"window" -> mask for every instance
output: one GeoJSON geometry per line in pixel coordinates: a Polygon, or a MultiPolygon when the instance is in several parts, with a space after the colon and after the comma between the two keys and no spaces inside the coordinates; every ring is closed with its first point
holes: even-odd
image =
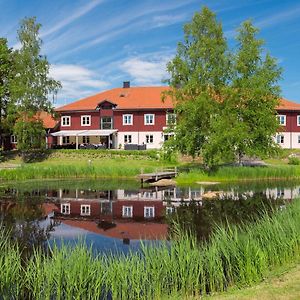
{"type": "Polygon", "coordinates": [[[91,116],[89,115],[84,115],[82,116],[81,117],[81,126],[90,126],[91,124],[91,116]]]}
{"type": "Polygon", "coordinates": [[[61,119],[61,126],[71,126],[71,116],[62,116],[61,119]]]}
{"type": "Polygon", "coordinates": [[[175,211],[175,207],[166,207],[166,215],[169,215],[174,213],[175,211]]]}
{"type": "Polygon", "coordinates": [[[123,117],[123,125],[133,125],[133,115],[131,114],[124,114],[123,117]]]}
{"type": "Polygon", "coordinates": [[[133,214],[133,206],[122,206],[122,216],[125,218],[132,218],[133,214]]]}
{"type": "Polygon", "coordinates": [[[277,118],[280,125],[285,126],[286,124],[286,115],[277,115],[277,118]]]}
{"type": "Polygon", "coordinates": [[[132,135],[124,135],[124,143],[128,143],[128,144],[132,143],[132,135]]]}
{"type": "Polygon", "coordinates": [[[298,135],[298,143],[300,143],[300,135],[298,135]]]}
{"type": "Polygon", "coordinates": [[[66,204],[61,204],[61,213],[64,214],[70,214],[70,204],[68,203],[64,203],[66,204]]]}
{"type": "Polygon", "coordinates": [[[147,218],[154,218],[155,214],[154,211],[154,207],[144,207],[144,217],[147,218]]]}
{"type": "Polygon", "coordinates": [[[83,136],[82,139],[83,144],[89,144],[90,142],[90,137],[88,136],[83,136]]]}
{"type": "Polygon", "coordinates": [[[300,115],[298,115],[297,118],[297,126],[300,126],[300,115]]]}
{"type": "Polygon", "coordinates": [[[101,129],[112,129],[113,127],[112,117],[102,117],[101,120],[101,129]]]}
{"type": "Polygon", "coordinates": [[[81,205],[81,215],[84,216],[89,216],[91,212],[90,211],[90,205],[81,205]]]}
{"type": "Polygon", "coordinates": [[[11,143],[16,144],[17,142],[17,137],[15,135],[11,135],[11,143]]]}
{"type": "Polygon", "coordinates": [[[153,142],[153,135],[146,135],[146,144],[152,144],[153,142]]]}
{"type": "Polygon", "coordinates": [[[276,139],[278,144],[283,144],[284,142],[284,136],[282,135],[277,135],[276,139]]]}
{"type": "Polygon", "coordinates": [[[69,144],[70,142],[70,137],[68,136],[63,136],[62,140],[63,144],[69,144]]]}
{"type": "Polygon", "coordinates": [[[172,113],[167,113],[166,116],[166,125],[168,126],[177,124],[176,123],[176,114],[172,113]]]}
{"type": "Polygon", "coordinates": [[[144,117],[144,124],[147,125],[154,125],[154,114],[145,114],[144,117]]]}

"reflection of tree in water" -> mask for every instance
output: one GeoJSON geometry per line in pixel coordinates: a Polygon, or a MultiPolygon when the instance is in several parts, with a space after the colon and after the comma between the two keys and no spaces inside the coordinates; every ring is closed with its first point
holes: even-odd
{"type": "Polygon", "coordinates": [[[16,242],[22,252],[23,257],[26,258],[31,255],[34,249],[39,248],[44,251],[47,250],[47,245],[46,241],[50,238],[50,232],[54,230],[55,222],[51,220],[49,225],[48,223],[41,227],[41,221],[45,220],[47,216],[43,208],[43,199],[40,197],[35,197],[19,196],[15,198],[3,199],[0,194],[0,221],[3,227],[8,230],[12,240],[16,242]]]}
{"type": "Polygon", "coordinates": [[[197,237],[199,240],[208,239],[216,225],[229,224],[239,224],[256,220],[264,213],[267,212],[271,213],[276,208],[285,203],[283,199],[273,199],[267,198],[265,194],[261,193],[255,193],[253,196],[246,199],[233,200],[232,198],[209,200],[204,200],[200,202],[194,201],[187,203],[182,202],[180,206],[176,209],[176,213],[172,214],[167,219],[170,226],[170,232],[171,232],[178,227],[195,232],[197,237]]]}

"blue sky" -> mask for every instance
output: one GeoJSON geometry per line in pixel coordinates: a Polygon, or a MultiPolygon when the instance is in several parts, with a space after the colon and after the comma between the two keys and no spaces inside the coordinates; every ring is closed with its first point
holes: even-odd
{"type": "Polygon", "coordinates": [[[56,105],[61,105],[94,93],[114,87],[120,87],[123,81],[130,80],[132,86],[140,85],[160,85],[162,79],[167,77],[165,66],[175,53],[177,42],[183,39],[182,25],[191,20],[193,13],[205,5],[217,13],[218,20],[222,22],[224,31],[230,46],[234,47],[234,37],[236,29],[242,21],[250,18],[261,29],[260,36],[266,43],[265,48],[276,58],[284,70],[282,83],[282,95],[288,99],[300,102],[300,1],[264,0],[259,1],[251,0],[221,0],[217,1],[181,0],[55,0],[48,1],[34,0],[0,0],[0,36],[5,37],[9,40],[10,46],[17,47],[16,33],[20,20],[26,16],[36,16],[38,22],[42,23],[41,36],[44,42],[42,52],[46,55],[52,66],[51,75],[62,82],[63,90],[59,93],[56,105]]]}

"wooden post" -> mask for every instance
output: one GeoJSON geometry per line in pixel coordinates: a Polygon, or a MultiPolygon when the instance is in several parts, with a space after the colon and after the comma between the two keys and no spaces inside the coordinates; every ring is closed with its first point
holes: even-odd
{"type": "Polygon", "coordinates": [[[75,138],[76,140],[76,150],[78,150],[78,136],[77,134],[75,138]]]}

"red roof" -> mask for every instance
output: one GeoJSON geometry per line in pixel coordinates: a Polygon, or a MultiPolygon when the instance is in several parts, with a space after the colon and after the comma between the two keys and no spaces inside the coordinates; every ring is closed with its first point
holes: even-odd
{"type": "Polygon", "coordinates": [[[121,239],[125,238],[129,238],[131,240],[147,239],[151,240],[162,239],[166,239],[168,232],[168,225],[166,224],[150,222],[138,223],[140,222],[116,222],[116,227],[106,230],[100,229],[94,221],[72,220],[61,220],[61,222],[70,226],[76,227],[95,233],[103,235],[108,237],[121,239]]]}
{"type": "Polygon", "coordinates": [[[88,111],[97,109],[98,104],[106,100],[113,103],[117,105],[117,109],[164,109],[172,108],[173,104],[169,96],[163,103],[162,98],[162,92],[168,90],[170,87],[161,86],[159,87],[140,87],[120,88],[116,88],[106,91],[97,94],[74,102],[58,108],[57,107],[56,111],[74,111],[79,110],[81,111],[88,110],[88,111]]]}
{"type": "Polygon", "coordinates": [[[50,114],[44,111],[40,111],[42,112],[38,112],[35,116],[37,119],[42,121],[43,123],[44,128],[49,128],[47,129],[53,128],[55,127],[58,122],[58,121],[54,119],[54,117],[50,114]]]}
{"type": "MultiPolygon", "coordinates": [[[[162,98],[162,92],[170,89],[166,86],[160,86],[158,87],[140,87],[120,88],[116,88],[102,92],[92,96],[87,97],[61,107],[60,107],[55,110],[59,112],[66,111],[89,111],[97,109],[98,104],[104,101],[108,101],[116,105],[118,109],[164,109],[173,108],[173,103],[170,97],[167,97],[163,103],[162,98]]],[[[285,99],[281,99],[278,107],[276,108],[279,110],[300,110],[300,104],[295,102],[289,101],[285,99]]]]}
{"type": "Polygon", "coordinates": [[[282,98],[280,101],[280,103],[277,107],[277,110],[295,110],[300,111],[300,104],[295,102],[289,101],[287,100],[282,98]]]}

